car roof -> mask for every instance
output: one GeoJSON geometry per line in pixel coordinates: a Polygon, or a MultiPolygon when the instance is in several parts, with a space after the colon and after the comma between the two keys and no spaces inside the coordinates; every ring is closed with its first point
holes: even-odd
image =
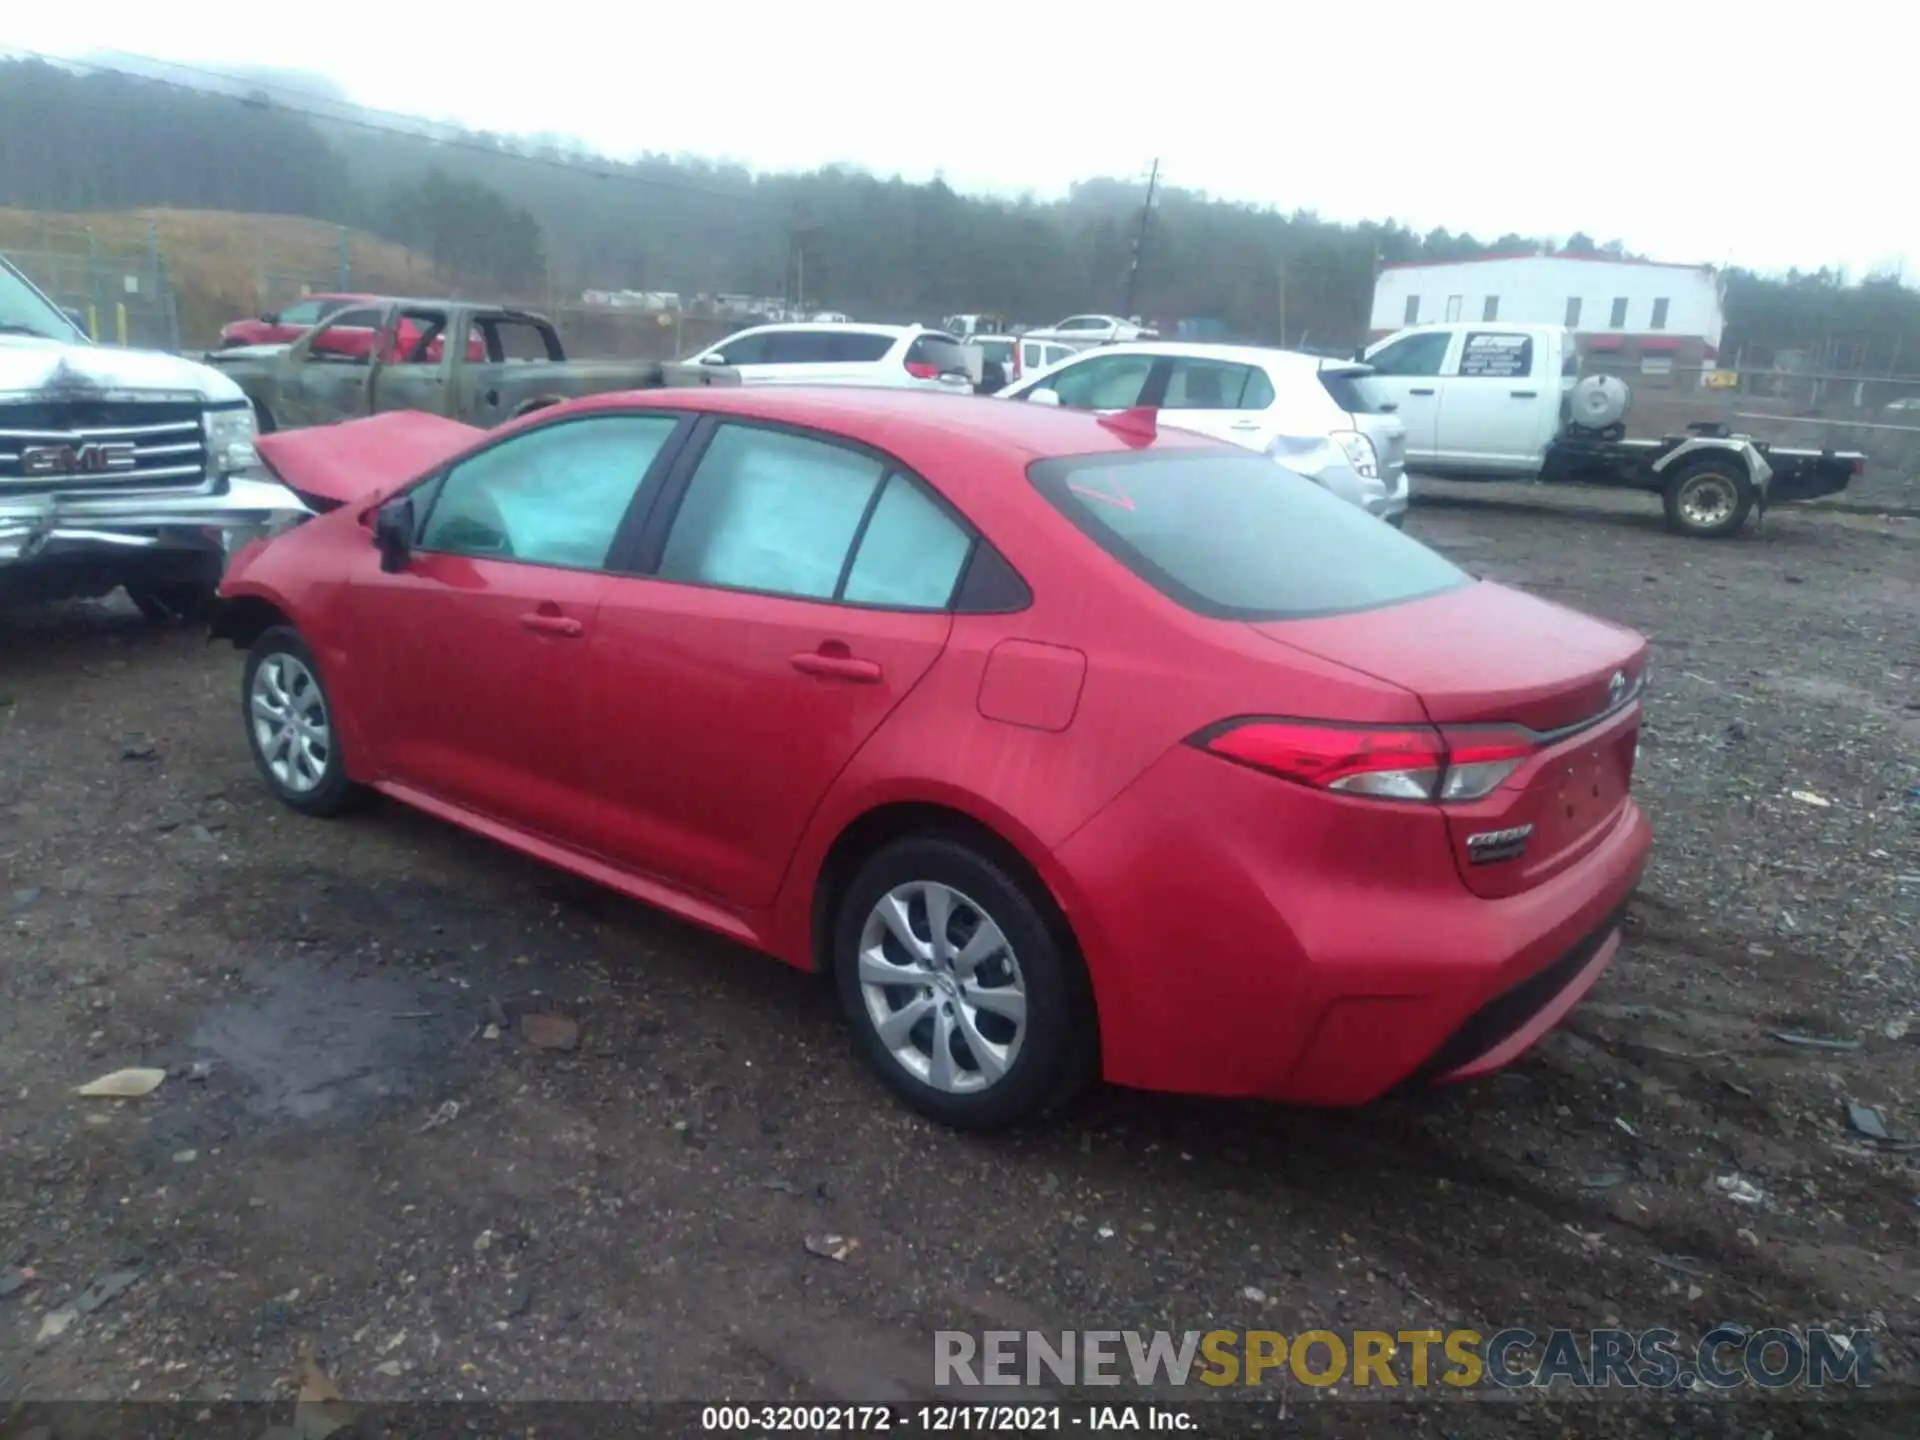
{"type": "Polygon", "coordinates": [[[1207,359],[1233,363],[1259,363],[1276,368],[1294,368],[1304,371],[1317,371],[1323,369],[1363,368],[1360,363],[1270,347],[1224,343],[1138,341],[1099,346],[1083,354],[1130,353],[1180,358],[1207,359]]]}
{"type": "MultiPolygon", "coordinates": [[[[1144,448],[1195,448],[1246,454],[1244,449],[1194,433],[1163,426],[1150,441],[1124,432],[1088,412],[982,396],[863,386],[707,386],[662,388],[589,397],[564,406],[570,412],[636,407],[691,410],[814,429],[885,450],[918,472],[938,476],[944,488],[968,489],[963,477],[980,474],[990,486],[999,482],[987,472],[970,470],[968,462],[997,462],[1021,468],[1037,459],[1128,452],[1144,448]]],[[[562,407],[540,413],[551,417],[562,407]]]]}
{"type": "Polygon", "coordinates": [[[745,335],[776,331],[843,334],[851,332],[863,332],[888,335],[898,338],[925,332],[927,327],[916,325],[899,325],[846,321],[841,322],[806,321],[802,322],[774,322],[737,331],[725,338],[730,339],[745,335]]]}
{"type": "Polygon", "coordinates": [[[930,483],[1018,567],[1047,564],[1059,513],[1038,488],[1021,479],[1032,461],[1067,457],[1121,457],[1148,451],[1169,455],[1229,456],[1241,462],[1259,459],[1252,451],[1195,433],[1161,426],[1150,439],[1087,412],[968,394],[858,386],[714,386],[673,386],[587,397],[538,411],[511,425],[536,427],[598,412],[693,412],[803,428],[880,451],[930,483]]]}
{"type": "Polygon", "coordinates": [[[448,310],[461,309],[482,317],[510,317],[552,323],[540,312],[516,306],[460,299],[402,296],[372,293],[360,294],[308,295],[301,299],[341,299],[403,309],[448,310]]]}

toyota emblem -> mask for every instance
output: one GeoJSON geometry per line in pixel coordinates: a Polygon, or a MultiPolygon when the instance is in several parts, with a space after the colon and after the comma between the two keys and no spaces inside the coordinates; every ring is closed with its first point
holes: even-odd
{"type": "Polygon", "coordinates": [[[1627,679],[1623,672],[1615,671],[1608,682],[1607,699],[1609,707],[1618,705],[1624,696],[1627,688],[1627,679]]]}

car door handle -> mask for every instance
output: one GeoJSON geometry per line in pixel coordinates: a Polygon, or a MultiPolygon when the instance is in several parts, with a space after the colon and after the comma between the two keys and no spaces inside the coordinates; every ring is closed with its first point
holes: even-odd
{"type": "Polygon", "coordinates": [[[791,663],[796,670],[818,678],[843,680],[858,683],[878,683],[883,676],[879,663],[846,655],[802,652],[791,656],[791,663]]]}
{"type": "Polygon", "coordinates": [[[1430,396],[1436,393],[1434,389],[1429,387],[1411,388],[1409,394],[1417,396],[1430,396]]]}
{"type": "Polygon", "coordinates": [[[568,638],[576,638],[582,635],[585,627],[580,620],[558,614],[536,611],[523,614],[518,618],[522,626],[534,632],[568,638]]]}
{"type": "Polygon", "coordinates": [[[1528,399],[1537,398],[1538,392],[1535,390],[1516,390],[1511,392],[1512,398],[1521,398],[1528,399]]]}
{"type": "Polygon", "coordinates": [[[1228,428],[1238,432],[1250,432],[1259,430],[1261,426],[1259,422],[1244,420],[1231,423],[1228,428]]]}

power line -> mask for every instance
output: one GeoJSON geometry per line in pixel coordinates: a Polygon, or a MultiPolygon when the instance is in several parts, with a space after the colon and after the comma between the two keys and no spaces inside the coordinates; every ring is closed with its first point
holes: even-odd
{"type": "Polygon", "coordinates": [[[593,179],[619,181],[746,204],[777,205],[784,202],[749,191],[735,191],[643,174],[613,164],[576,161],[483,143],[463,128],[447,126],[451,134],[434,133],[445,123],[345,102],[242,75],[123,51],[107,52],[144,65],[164,67],[239,87],[240,93],[229,93],[91,60],[56,56],[38,50],[0,46],[0,58],[35,59],[54,66],[158,85],[203,97],[231,100],[240,105],[259,105],[255,96],[268,96],[274,109],[312,121],[345,126],[446,148],[555,169],[593,179]],[[326,113],[272,98],[276,94],[293,95],[308,103],[347,107],[352,113],[326,113]]]}

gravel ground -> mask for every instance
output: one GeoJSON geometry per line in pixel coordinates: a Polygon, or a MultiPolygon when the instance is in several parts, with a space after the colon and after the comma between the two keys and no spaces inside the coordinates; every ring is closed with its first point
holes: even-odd
{"type": "MultiPolygon", "coordinates": [[[[900,1111],[857,1068],[827,1000],[812,980],[391,805],[334,825],[301,820],[272,803],[252,772],[237,721],[238,656],[104,605],[0,617],[0,1406],[52,1398],[288,1396],[305,1353],[355,1399],[904,1399],[928,1395],[934,1328],[1426,1328],[1848,1323],[1873,1327],[1883,1386],[1916,1373],[1920,1175],[1904,1142],[1920,1130],[1920,525],[1778,512],[1760,536],[1720,544],[1677,540],[1639,500],[1430,486],[1409,527],[1472,569],[1644,629],[1657,655],[1638,788],[1658,840],[1622,958],[1565,1027],[1503,1077],[1356,1114],[1321,1114],[1103,1092],[1052,1128],[1001,1139],[959,1138],[900,1111]],[[171,1073],[143,1100],[80,1099],[76,1085],[130,1064],[171,1073]],[[577,1021],[576,1049],[543,1049],[524,1037],[527,1015],[577,1021]],[[1847,1102],[1879,1108],[1890,1143],[1849,1132],[1847,1102]],[[74,1310],[91,1281],[132,1280],[97,1309],[74,1310]],[[809,1252],[827,1234],[859,1241],[841,1262],[809,1252]]],[[[1511,1403],[1402,1410],[1395,1426],[1444,1434],[1639,1433],[1654,1417],[1640,1405],[1582,1403],[1573,1422],[1511,1403]]],[[[1754,1434],[1817,1430],[1827,1406],[1776,1404],[1754,1434]]],[[[1914,1433],[1896,1405],[1831,1433],[1914,1433]]],[[[1307,1405],[1308,1432],[1357,1409],[1307,1405]]],[[[1707,1433],[1697,1405],[1660,1433],[1707,1433]]]]}

